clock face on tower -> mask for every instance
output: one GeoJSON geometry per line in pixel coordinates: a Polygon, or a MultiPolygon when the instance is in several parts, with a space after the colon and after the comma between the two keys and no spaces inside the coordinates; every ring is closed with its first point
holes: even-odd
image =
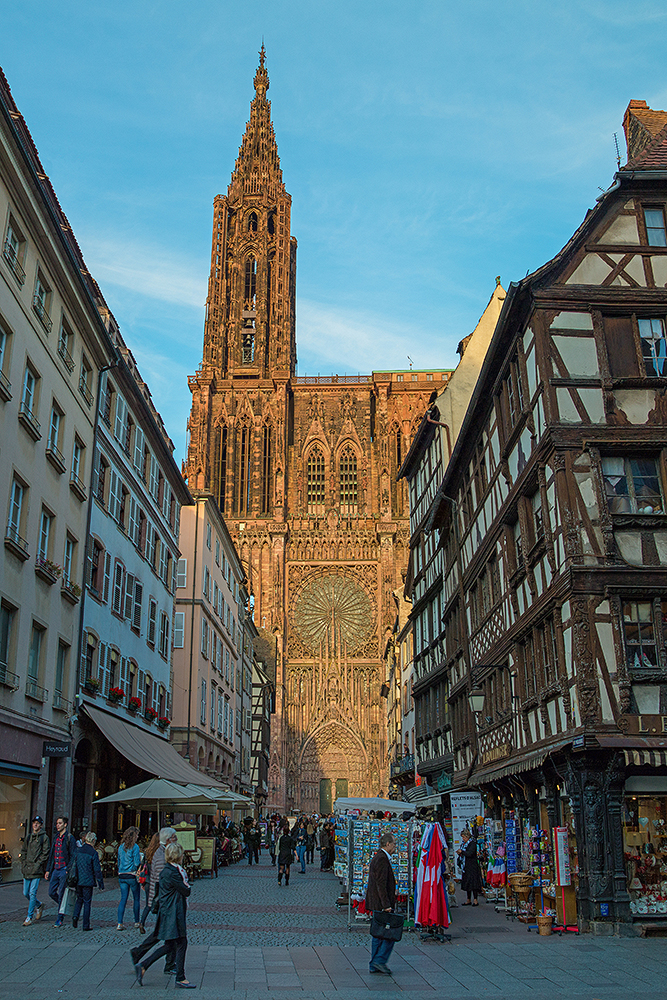
{"type": "Polygon", "coordinates": [[[325,647],[332,653],[340,651],[346,646],[348,654],[352,654],[362,646],[370,634],[374,623],[371,602],[366,592],[358,583],[338,574],[327,574],[306,583],[297,600],[294,619],[294,625],[304,645],[315,654],[325,647]]]}

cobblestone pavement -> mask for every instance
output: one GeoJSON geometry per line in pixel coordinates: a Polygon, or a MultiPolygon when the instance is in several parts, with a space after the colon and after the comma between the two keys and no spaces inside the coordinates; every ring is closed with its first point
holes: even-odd
{"type": "MultiPolygon", "coordinates": [[[[484,903],[476,909],[453,909],[452,943],[421,942],[417,935],[406,933],[391,957],[392,978],[368,974],[368,928],[347,929],[347,912],[334,907],[340,886],[335,878],[309,865],[306,876],[298,874],[295,865],[289,887],[278,887],[275,870],[264,855],[260,866],[238,865],[220,872],[219,878],[195,881],[188,917],[189,939],[186,968],[201,1000],[293,1000],[295,995],[308,1000],[356,1000],[372,993],[375,1000],[384,1000],[402,993],[414,1000],[494,998],[498,1000],[529,996],[535,1000],[552,1000],[557,995],[585,1000],[625,1000],[641,996],[642,1000],[667,1000],[667,940],[604,939],[581,936],[539,938],[484,903]]],[[[0,906],[6,918],[0,925],[0,999],[126,1000],[129,989],[136,989],[128,949],[140,939],[137,930],[116,931],[117,882],[110,882],[106,892],[94,894],[92,932],[84,934],[68,925],[58,930],[53,925],[55,914],[49,900],[42,921],[26,929],[12,908],[19,898],[17,886],[0,886],[0,906]]],[[[147,972],[144,991],[174,990],[174,979],[163,975],[160,961],[147,972]]]]}

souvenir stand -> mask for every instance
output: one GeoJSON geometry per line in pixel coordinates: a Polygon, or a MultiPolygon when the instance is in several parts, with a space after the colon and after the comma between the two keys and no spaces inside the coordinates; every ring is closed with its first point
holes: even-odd
{"type": "Polygon", "coordinates": [[[372,811],[415,812],[415,807],[410,804],[393,800],[339,798],[333,807],[338,815],[335,824],[335,847],[334,872],[347,886],[348,932],[355,923],[352,912],[352,896],[365,897],[371,858],[379,848],[380,835],[391,832],[396,842],[397,848],[392,862],[395,871],[397,896],[406,896],[406,910],[409,917],[412,882],[412,820],[407,821],[361,818],[361,811],[372,811]]]}

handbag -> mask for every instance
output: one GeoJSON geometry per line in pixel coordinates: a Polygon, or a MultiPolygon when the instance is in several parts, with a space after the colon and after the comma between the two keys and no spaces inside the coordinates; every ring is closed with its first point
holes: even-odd
{"type": "Polygon", "coordinates": [[[150,872],[149,866],[147,862],[143,862],[139,867],[137,871],[136,877],[139,884],[143,885],[147,882],[149,878],[150,872]]]}
{"type": "Polygon", "coordinates": [[[70,888],[75,889],[78,885],[78,868],[76,863],[76,859],[72,859],[67,870],[66,879],[66,888],[70,888]]]}
{"type": "Polygon", "coordinates": [[[385,940],[400,941],[402,937],[405,916],[397,913],[373,910],[370,930],[371,936],[385,940]]]}

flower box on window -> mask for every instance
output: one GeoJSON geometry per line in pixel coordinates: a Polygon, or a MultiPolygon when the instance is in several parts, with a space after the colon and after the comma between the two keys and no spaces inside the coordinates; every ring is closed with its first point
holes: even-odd
{"type": "Polygon", "coordinates": [[[149,707],[144,711],[144,717],[147,722],[151,723],[155,720],[157,716],[157,712],[153,708],[149,707]]]}
{"type": "Polygon", "coordinates": [[[160,729],[165,730],[169,727],[171,721],[167,716],[161,717],[157,719],[157,724],[160,729]]]}
{"type": "Polygon", "coordinates": [[[85,681],[83,686],[86,692],[94,696],[96,695],[99,689],[99,682],[97,678],[89,677],[85,681]]]}
{"type": "Polygon", "coordinates": [[[116,704],[121,702],[125,696],[123,689],[115,687],[109,690],[108,695],[108,700],[111,702],[116,704]]]}
{"type": "Polygon", "coordinates": [[[128,711],[134,713],[141,708],[141,699],[135,696],[134,696],[129,699],[127,707],[128,711]]]}

